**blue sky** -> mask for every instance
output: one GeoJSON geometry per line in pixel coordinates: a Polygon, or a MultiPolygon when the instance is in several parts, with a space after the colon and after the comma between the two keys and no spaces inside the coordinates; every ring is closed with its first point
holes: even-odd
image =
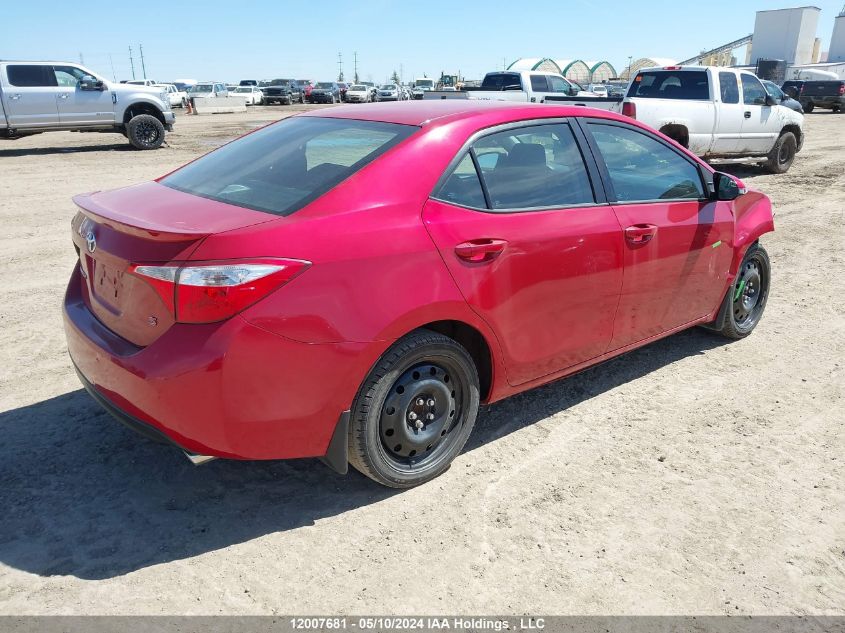
{"type": "MultiPolygon", "coordinates": [[[[186,78],[233,81],[245,78],[293,77],[327,81],[337,77],[337,53],[342,52],[345,77],[352,78],[354,51],[358,52],[360,79],[380,82],[400,68],[405,81],[421,75],[438,76],[443,71],[476,79],[520,57],[607,59],[621,71],[630,57],[658,56],[682,59],[753,32],[755,10],[797,6],[799,2],[731,0],[656,2],[570,0],[517,2],[465,0],[313,0],[289,2],[266,0],[147,0],[129,3],[112,0],[41,1],[7,2],[3,2],[0,59],[54,59],[78,61],[81,53],[86,65],[108,77],[131,78],[128,47],[133,46],[136,77],[142,77],[138,45],[143,45],[147,76],[160,81],[186,78]]],[[[822,0],[813,4],[823,9],[817,34],[826,50],[842,0],[822,0]]]]}

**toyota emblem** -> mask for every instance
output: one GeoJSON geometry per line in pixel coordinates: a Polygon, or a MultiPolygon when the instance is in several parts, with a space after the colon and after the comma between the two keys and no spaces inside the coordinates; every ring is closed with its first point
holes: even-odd
{"type": "Polygon", "coordinates": [[[93,232],[89,231],[86,236],[86,241],[87,249],[89,253],[94,253],[96,249],[96,240],[93,232]]]}

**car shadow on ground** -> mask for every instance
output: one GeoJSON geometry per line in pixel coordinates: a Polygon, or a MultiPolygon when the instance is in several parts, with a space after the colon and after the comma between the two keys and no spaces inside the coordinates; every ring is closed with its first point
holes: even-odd
{"type": "Polygon", "coordinates": [[[6,149],[0,150],[0,158],[5,158],[46,155],[65,154],[71,154],[91,152],[122,151],[138,151],[125,141],[123,143],[73,146],[39,147],[28,148],[6,149]]]}
{"type": "MultiPolygon", "coordinates": [[[[143,439],[109,418],[82,389],[0,414],[0,508],[0,563],[41,576],[71,575],[84,579],[103,579],[122,575],[148,566],[188,558],[276,532],[312,525],[318,520],[378,502],[401,492],[383,488],[352,470],[346,477],[337,475],[316,460],[261,462],[217,461],[193,468],[179,451],[143,439]]],[[[566,379],[483,408],[466,450],[471,451],[533,423],[674,362],[724,344],[727,340],[700,330],[691,329],[566,379]]]]}

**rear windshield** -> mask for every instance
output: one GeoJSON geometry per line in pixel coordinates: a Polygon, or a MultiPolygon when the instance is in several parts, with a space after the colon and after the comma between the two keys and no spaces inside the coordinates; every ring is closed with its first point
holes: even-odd
{"type": "Polygon", "coordinates": [[[656,70],[654,71],[641,71],[635,77],[628,91],[628,97],[669,99],[686,100],[709,100],[709,85],[706,71],[672,71],[656,70]]]}
{"type": "Polygon", "coordinates": [[[521,90],[521,82],[519,73],[496,73],[486,75],[481,86],[481,90],[504,90],[507,88],[521,90]]]}
{"type": "Polygon", "coordinates": [[[189,164],[160,181],[164,185],[180,191],[231,204],[283,216],[290,215],[323,194],[402,141],[418,129],[414,126],[367,121],[313,117],[295,117],[264,128],[226,145],[189,164]]]}

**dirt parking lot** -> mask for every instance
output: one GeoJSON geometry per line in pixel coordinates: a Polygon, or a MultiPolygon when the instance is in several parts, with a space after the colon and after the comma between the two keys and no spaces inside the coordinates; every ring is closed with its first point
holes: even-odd
{"type": "Polygon", "coordinates": [[[405,493],[387,490],[354,472],[341,478],[316,461],[249,463],[217,461],[196,469],[176,450],[149,443],[113,421],[82,391],[67,356],[59,306],[75,258],[69,235],[74,193],[116,187],[156,177],[245,131],[298,108],[254,108],[244,115],[180,116],[166,148],[150,152],[133,152],[121,136],[55,133],[0,144],[0,508],[0,614],[542,613],[549,614],[845,614],[845,220],[845,115],[814,113],[806,117],[807,142],[788,175],[769,176],[747,167],[731,169],[774,200],[777,232],[763,238],[773,264],[772,290],[764,319],[753,336],[733,344],[701,330],[686,331],[566,380],[485,408],[467,447],[444,477],[405,493]]]}

